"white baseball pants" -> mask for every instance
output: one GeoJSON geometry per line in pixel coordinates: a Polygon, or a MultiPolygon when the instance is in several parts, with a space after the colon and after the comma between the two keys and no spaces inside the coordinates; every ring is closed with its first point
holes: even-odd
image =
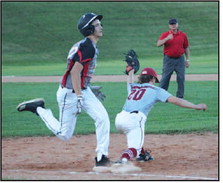
{"type": "Polygon", "coordinates": [[[126,134],[128,148],[135,148],[137,151],[137,156],[139,155],[143,146],[144,142],[144,136],[145,124],[147,117],[141,112],[136,113],[132,113],[124,111],[118,113],[115,120],[115,125],[117,129],[118,130],[123,133],[126,134]]]}
{"type": "MultiPolygon", "coordinates": [[[[72,92],[72,89],[62,88],[60,85],[57,92],[57,103],[58,101],[60,115],[59,116],[59,121],[54,117],[52,111],[49,109],[45,109],[41,107],[37,107],[37,112],[48,128],[60,139],[65,141],[70,139],[73,135],[75,129],[77,117],[76,112],[77,114],[77,98],[76,94],[72,92]]],[[[102,154],[108,155],[109,138],[110,132],[110,124],[109,117],[106,110],[102,104],[97,98],[94,94],[89,87],[82,91],[83,97],[83,110],[95,121],[97,145],[96,149],[98,160],[102,154]]]]}

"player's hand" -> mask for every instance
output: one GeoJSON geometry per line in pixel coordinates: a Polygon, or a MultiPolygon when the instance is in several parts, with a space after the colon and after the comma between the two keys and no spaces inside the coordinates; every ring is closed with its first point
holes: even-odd
{"type": "Polygon", "coordinates": [[[207,109],[207,105],[205,104],[200,104],[196,105],[196,110],[201,110],[206,111],[207,109]]]}
{"type": "Polygon", "coordinates": [[[81,113],[82,108],[83,104],[83,96],[82,95],[78,95],[77,98],[77,115],[81,113]]]}
{"type": "Polygon", "coordinates": [[[94,94],[100,101],[104,101],[105,97],[106,98],[105,94],[100,91],[100,89],[103,87],[99,86],[90,86],[90,88],[94,94]]]}

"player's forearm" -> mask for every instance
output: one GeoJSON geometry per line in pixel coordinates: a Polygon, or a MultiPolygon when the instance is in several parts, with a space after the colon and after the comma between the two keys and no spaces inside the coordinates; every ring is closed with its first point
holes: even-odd
{"type": "Polygon", "coordinates": [[[81,95],[81,80],[80,76],[79,76],[75,74],[75,75],[72,76],[72,82],[73,88],[76,94],[77,95],[81,95]]]}
{"type": "Polygon", "coordinates": [[[177,105],[181,107],[194,109],[199,110],[203,110],[204,112],[207,108],[207,105],[205,104],[194,104],[186,100],[182,99],[172,96],[171,95],[168,99],[168,103],[169,102],[173,104],[177,105]]]}
{"type": "Polygon", "coordinates": [[[81,91],[81,78],[80,74],[82,69],[75,64],[71,71],[70,70],[71,77],[73,88],[76,94],[76,95],[80,95],[82,94],[81,91]]]}
{"type": "Polygon", "coordinates": [[[194,104],[186,100],[182,99],[172,96],[168,98],[168,102],[169,102],[178,106],[185,108],[197,109],[197,105],[194,104]]]}
{"type": "Polygon", "coordinates": [[[133,83],[134,81],[134,69],[130,70],[132,71],[129,71],[127,79],[127,83],[133,83]]]}

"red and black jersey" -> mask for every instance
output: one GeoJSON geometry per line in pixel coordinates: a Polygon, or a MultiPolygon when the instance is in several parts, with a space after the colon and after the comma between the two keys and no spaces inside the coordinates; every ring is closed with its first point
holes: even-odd
{"type": "Polygon", "coordinates": [[[73,45],[69,52],[67,59],[67,68],[65,74],[63,75],[62,82],[61,81],[62,86],[67,88],[69,89],[73,89],[70,72],[75,62],[78,62],[82,64],[83,65],[83,69],[81,73],[81,88],[83,89],[87,88],[87,87],[89,84],[93,74],[94,74],[96,66],[96,61],[98,53],[98,50],[95,43],[94,43],[88,38],[86,38],[82,40],[73,45]]]}

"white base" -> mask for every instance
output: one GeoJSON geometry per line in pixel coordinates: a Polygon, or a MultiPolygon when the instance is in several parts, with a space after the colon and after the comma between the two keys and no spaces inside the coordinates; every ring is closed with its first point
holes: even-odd
{"type": "Polygon", "coordinates": [[[93,171],[103,173],[120,173],[118,174],[123,173],[133,172],[137,172],[141,171],[141,168],[134,165],[133,163],[129,162],[125,164],[113,164],[112,166],[108,167],[101,166],[95,167],[93,167],[93,171]]]}

